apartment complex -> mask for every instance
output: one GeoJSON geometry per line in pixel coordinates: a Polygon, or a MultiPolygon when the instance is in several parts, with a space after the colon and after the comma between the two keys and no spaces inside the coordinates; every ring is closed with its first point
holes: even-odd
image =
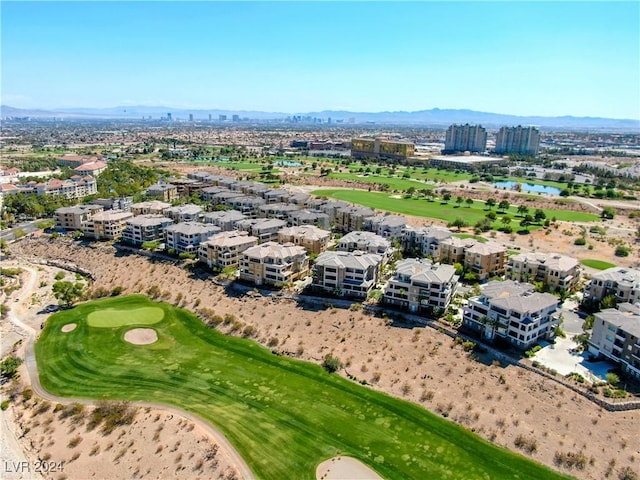
{"type": "Polygon", "coordinates": [[[351,157],[357,159],[386,159],[403,161],[415,154],[415,146],[412,142],[396,141],[379,138],[354,138],[351,142],[351,157]]]}
{"type": "Polygon", "coordinates": [[[169,250],[173,250],[177,253],[196,253],[201,243],[210,237],[221,232],[221,230],[218,226],[196,222],[187,221],[167,226],[165,230],[165,239],[166,237],[165,249],[169,250]]]}
{"type": "Polygon", "coordinates": [[[331,231],[323,230],[312,225],[304,225],[302,226],[287,227],[278,231],[278,242],[283,244],[287,243],[291,243],[295,245],[301,246],[306,249],[309,254],[318,254],[322,252],[326,249],[331,238],[331,231]]]}
{"type": "Polygon", "coordinates": [[[122,235],[122,240],[127,243],[138,246],[142,245],[145,242],[160,241],[164,241],[166,227],[172,224],[173,220],[162,215],[146,214],[148,215],[139,215],[126,220],[126,226],[122,235]]]}
{"type": "Polygon", "coordinates": [[[219,226],[224,231],[230,231],[236,229],[236,223],[249,217],[235,210],[224,210],[222,211],[209,212],[202,215],[202,220],[206,223],[210,223],[219,226]]]}
{"type": "Polygon", "coordinates": [[[389,240],[400,240],[406,227],[406,219],[404,216],[396,215],[378,215],[365,218],[364,227],[365,230],[373,232],[380,236],[389,240]]]}
{"type": "Polygon", "coordinates": [[[199,220],[203,212],[203,210],[201,206],[193,204],[186,204],[184,205],[176,206],[167,208],[163,213],[168,217],[172,219],[177,222],[193,222],[199,220]]]}
{"type": "Polygon", "coordinates": [[[178,191],[177,186],[167,183],[161,181],[149,187],[146,192],[146,196],[152,198],[157,199],[161,201],[168,202],[172,201],[178,197],[178,191]]]}
{"type": "Polygon", "coordinates": [[[441,252],[440,243],[447,239],[452,238],[452,232],[448,229],[444,227],[433,226],[421,227],[417,227],[407,226],[403,231],[401,241],[403,250],[411,254],[428,256],[434,259],[439,259],[442,257],[441,252]]]}
{"type": "Polygon", "coordinates": [[[505,274],[505,266],[507,250],[502,244],[491,242],[484,243],[478,242],[464,250],[464,267],[467,272],[472,272],[477,276],[478,280],[483,281],[493,276],[501,276],[505,274]]]}
{"type": "Polygon", "coordinates": [[[309,270],[309,261],[306,251],[303,247],[287,244],[282,245],[275,242],[268,242],[246,249],[242,254],[239,266],[239,275],[241,280],[249,281],[257,285],[264,285],[281,286],[294,281],[308,274],[309,270]]]}
{"type": "Polygon", "coordinates": [[[534,127],[526,127],[519,126],[515,127],[502,127],[497,134],[496,139],[495,154],[506,154],[513,153],[527,155],[537,155],[540,143],[540,132],[534,127]]]}
{"type": "Polygon", "coordinates": [[[286,221],[275,219],[257,218],[259,219],[247,219],[236,222],[236,227],[240,230],[245,231],[258,238],[259,243],[272,242],[276,241],[278,237],[278,231],[287,226],[286,221]]]}
{"type": "Polygon", "coordinates": [[[335,228],[340,231],[345,232],[350,232],[364,229],[365,221],[366,218],[374,216],[375,212],[371,208],[359,206],[345,206],[347,207],[338,208],[335,214],[335,228]]]}
{"type": "Polygon", "coordinates": [[[224,231],[216,235],[201,243],[199,250],[199,256],[200,260],[206,263],[209,267],[213,268],[238,267],[241,254],[247,249],[258,244],[258,238],[250,235],[246,232],[233,230],[235,231],[224,231]]]}
{"type": "Polygon", "coordinates": [[[374,254],[326,251],[317,257],[313,270],[313,287],[322,290],[339,295],[362,299],[366,299],[370,291],[375,287],[382,262],[382,256],[374,254]]]}
{"type": "Polygon", "coordinates": [[[534,285],[507,280],[505,281],[491,281],[482,288],[480,296],[471,298],[463,309],[463,325],[470,330],[475,332],[487,340],[492,341],[500,339],[522,349],[526,349],[531,347],[541,340],[551,340],[555,334],[555,328],[560,324],[560,316],[557,311],[559,299],[554,295],[547,293],[536,293],[534,285]]]}
{"type": "Polygon", "coordinates": [[[556,253],[549,253],[532,252],[515,255],[509,259],[506,269],[506,277],[521,282],[542,282],[552,291],[560,290],[571,291],[576,287],[581,273],[580,265],[577,259],[556,253]]]}
{"type": "Polygon", "coordinates": [[[352,231],[339,239],[335,250],[349,252],[360,251],[366,253],[371,253],[381,255],[385,259],[391,247],[390,241],[372,232],[362,231],[352,231]]]}
{"type": "Polygon", "coordinates": [[[64,207],[56,209],[55,213],[56,227],[68,230],[83,230],[92,217],[94,215],[103,211],[103,207],[98,205],[77,205],[79,206],[64,207]]]}
{"type": "Polygon", "coordinates": [[[288,215],[288,224],[292,226],[313,225],[326,230],[330,228],[329,216],[325,213],[319,211],[302,209],[290,212],[288,215]]]}
{"type": "Polygon", "coordinates": [[[146,215],[150,214],[155,215],[162,215],[167,209],[172,206],[168,203],[157,201],[148,201],[144,202],[134,203],[130,205],[130,210],[135,216],[140,215],[146,215]]]}
{"type": "Polygon", "coordinates": [[[589,350],[592,354],[605,357],[620,365],[622,371],[628,374],[640,379],[640,306],[627,303],[619,304],[618,309],[605,309],[594,314],[594,324],[589,343],[589,350]]]}
{"type": "Polygon", "coordinates": [[[87,222],[84,231],[86,236],[98,240],[115,240],[121,237],[126,227],[127,220],[133,218],[133,214],[127,211],[113,210],[109,210],[97,213],[87,222]]]}
{"type": "Polygon", "coordinates": [[[388,281],[383,290],[385,303],[407,309],[411,312],[424,313],[443,312],[449,305],[456,291],[458,278],[455,274],[455,268],[450,265],[433,264],[430,260],[409,258],[397,262],[394,274],[388,281]]]}
{"type": "Polygon", "coordinates": [[[629,268],[617,267],[613,267],[597,273],[593,275],[589,283],[585,287],[583,296],[585,300],[596,302],[601,300],[608,295],[614,295],[618,303],[636,303],[640,302],[640,271],[629,268]]]}
{"type": "Polygon", "coordinates": [[[461,125],[453,124],[447,129],[445,143],[445,148],[442,153],[452,153],[469,151],[475,153],[484,152],[486,148],[487,136],[486,129],[479,125],[468,125],[470,124],[461,125]]]}

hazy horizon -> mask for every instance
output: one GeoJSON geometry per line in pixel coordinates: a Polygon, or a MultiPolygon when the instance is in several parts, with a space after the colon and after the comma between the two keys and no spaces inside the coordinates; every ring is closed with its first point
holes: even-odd
{"type": "Polygon", "coordinates": [[[637,2],[447,3],[425,2],[400,3],[284,2],[70,2],[2,2],[2,104],[23,109],[104,108],[127,106],[168,107],[182,109],[299,113],[338,110],[366,113],[458,109],[522,116],[565,116],[640,120],[640,6],[637,2]]]}

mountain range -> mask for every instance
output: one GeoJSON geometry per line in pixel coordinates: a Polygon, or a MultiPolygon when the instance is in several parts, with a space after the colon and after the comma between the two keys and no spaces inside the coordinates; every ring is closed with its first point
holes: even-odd
{"type": "Polygon", "coordinates": [[[160,106],[120,106],[108,108],[59,108],[54,110],[17,108],[3,105],[0,109],[0,117],[4,119],[11,117],[85,119],[124,119],[137,120],[151,116],[155,120],[166,116],[170,111],[174,120],[187,120],[192,113],[194,120],[208,120],[210,116],[216,122],[220,115],[226,115],[229,120],[235,115],[253,120],[276,120],[294,116],[318,118],[325,122],[331,117],[333,123],[340,121],[346,123],[386,125],[434,127],[446,127],[453,123],[464,123],[479,124],[492,129],[507,125],[532,125],[546,129],[578,129],[638,132],[640,128],[640,119],[617,119],[594,117],[556,116],[520,116],[476,111],[465,109],[444,109],[434,108],[429,110],[411,111],[358,112],[336,110],[327,110],[314,112],[296,113],[208,109],[189,109],[160,106]]]}

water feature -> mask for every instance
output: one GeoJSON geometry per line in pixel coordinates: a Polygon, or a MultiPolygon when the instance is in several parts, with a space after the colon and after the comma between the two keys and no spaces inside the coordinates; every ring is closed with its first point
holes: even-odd
{"type": "Polygon", "coordinates": [[[273,163],[278,166],[293,167],[297,167],[302,166],[302,163],[293,161],[285,160],[279,160],[273,163]]]}
{"type": "Polygon", "coordinates": [[[520,186],[521,191],[527,192],[540,193],[544,193],[552,195],[559,195],[561,190],[555,187],[542,185],[538,184],[534,184],[511,181],[500,181],[493,184],[495,187],[510,190],[517,190],[517,185],[521,185],[520,186]]]}

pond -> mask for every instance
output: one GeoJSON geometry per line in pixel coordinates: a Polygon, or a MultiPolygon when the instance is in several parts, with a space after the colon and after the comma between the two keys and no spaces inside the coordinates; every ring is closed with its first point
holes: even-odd
{"type": "Polygon", "coordinates": [[[499,182],[495,182],[493,185],[498,188],[505,188],[509,190],[515,190],[517,185],[520,185],[522,191],[526,192],[543,193],[554,195],[559,195],[561,190],[555,187],[536,184],[524,183],[512,181],[501,181],[499,182]]]}
{"type": "Polygon", "coordinates": [[[302,163],[293,161],[285,160],[279,160],[273,163],[278,166],[293,167],[297,167],[302,166],[302,163]]]}

